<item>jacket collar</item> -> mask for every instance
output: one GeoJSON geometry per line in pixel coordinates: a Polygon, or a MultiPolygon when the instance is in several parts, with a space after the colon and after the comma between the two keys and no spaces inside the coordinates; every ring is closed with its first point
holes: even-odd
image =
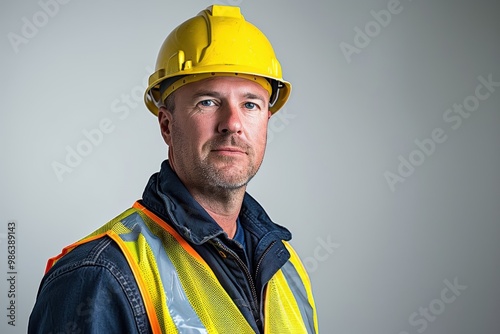
{"type": "MultiPolygon", "coordinates": [[[[167,159],[162,163],[160,171],[151,176],[143,194],[143,204],[173,226],[184,238],[193,243],[199,245],[215,237],[226,234],[221,227],[217,224],[199,203],[194,199],[175,173],[171,168],[169,163],[167,159]]],[[[243,228],[253,234],[258,239],[278,238],[284,240],[291,240],[291,234],[287,229],[272,222],[267,214],[260,204],[247,193],[245,194],[239,217],[243,228]]]]}

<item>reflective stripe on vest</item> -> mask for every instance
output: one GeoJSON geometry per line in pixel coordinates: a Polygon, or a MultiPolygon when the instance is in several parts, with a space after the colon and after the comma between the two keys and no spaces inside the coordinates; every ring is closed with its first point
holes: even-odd
{"type": "MultiPolygon", "coordinates": [[[[217,279],[212,270],[195,250],[170,226],[140,204],[136,202],[133,207],[84,239],[65,248],[59,257],[49,260],[48,269],[62,256],[78,245],[107,235],[116,241],[125,256],[136,279],[154,333],[253,333],[252,328],[217,279]]],[[[309,280],[302,264],[289,244],[284,242],[292,257],[269,281],[266,290],[264,304],[264,333],[317,333],[317,320],[309,280]]]]}

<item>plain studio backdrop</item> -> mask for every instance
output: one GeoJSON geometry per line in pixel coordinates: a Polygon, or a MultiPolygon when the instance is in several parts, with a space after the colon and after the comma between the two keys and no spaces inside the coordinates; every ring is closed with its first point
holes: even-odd
{"type": "MultiPolygon", "coordinates": [[[[500,130],[500,6],[497,1],[454,1],[406,0],[346,1],[227,0],[218,2],[241,6],[243,15],[269,37],[282,64],[285,79],[293,84],[292,96],[285,108],[271,119],[265,161],[248,188],[277,223],[287,226],[293,233],[293,242],[311,275],[322,333],[354,334],[473,333],[495,334],[500,332],[500,264],[500,130]]],[[[160,45],[172,29],[212,3],[204,0],[170,1],[111,1],[28,0],[2,2],[0,14],[2,85],[0,120],[0,185],[2,200],[0,206],[0,333],[24,333],[47,259],[123,211],[141,196],[146,182],[168,155],[155,119],[143,105],[142,96],[148,75],[152,73],[160,45]],[[14,275],[8,273],[8,246],[15,236],[14,275]],[[15,233],[8,235],[9,222],[15,233]]]]}

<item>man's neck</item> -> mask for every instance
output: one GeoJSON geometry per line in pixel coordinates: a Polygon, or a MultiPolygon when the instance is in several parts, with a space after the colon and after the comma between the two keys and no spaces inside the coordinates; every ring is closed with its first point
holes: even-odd
{"type": "Polygon", "coordinates": [[[207,212],[227,234],[230,238],[234,237],[237,228],[236,221],[240,212],[245,192],[246,187],[242,187],[234,190],[229,190],[201,192],[194,190],[188,189],[194,198],[207,212]]]}

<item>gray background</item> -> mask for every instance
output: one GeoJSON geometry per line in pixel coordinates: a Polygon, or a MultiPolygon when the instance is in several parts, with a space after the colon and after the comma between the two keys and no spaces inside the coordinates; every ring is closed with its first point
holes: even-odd
{"type": "MultiPolygon", "coordinates": [[[[394,1],[301,1],[224,1],[241,6],[245,17],[264,31],[272,42],[293,90],[289,104],[271,120],[268,149],[262,169],[249,188],[275,221],[290,228],[294,234],[293,243],[309,268],[317,305],[321,332],[350,334],[477,333],[500,334],[500,273],[499,256],[500,178],[500,87],[479,88],[480,94],[490,93],[484,100],[473,100],[481,77],[500,83],[500,5],[495,1],[459,1],[401,0],[398,7],[394,1]],[[384,174],[397,173],[401,157],[418,165],[398,181],[391,187],[384,174]],[[454,104],[479,102],[467,118],[445,120],[454,104]],[[415,141],[429,142],[435,128],[446,141],[427,145],[428,155],[421,152],[415,141]],[[389,8],[395,12],[380,25],[372,14],[389,8]],[[347,58],[340,47],[348,44],[359,49],[347,58]],[[355,31],[369,29],[369,43],[355,31]],[[446,286],[455,282],[461,287],[455,293],[446,286]]],[[[148,113],[140,97],[163,40],[173,27],[210,5],[211,1],[69,1],[45,16],[38,0],[2,2],[0,14],[2,93],[0,104],[0,183],[2,200],[0,204],[0,333],[24,333],[47,258],[115,216],[139,198],[150,175],[158,169],[167,152],[154,117],[148,113]],[[6,238],[7,221],[17,220],[17,327],[7,326],[6,238]],[[51,164],[65,161],[68,146],[75,149],[85,137],[83,131],[96,128],[107,118],[113,125],[81,163],[59,180],[51,164]],[[39,24],[36,32],[25,29],[26,42],[13,47],[12,33],[22,37],[26,21],[39,24]]]]}

